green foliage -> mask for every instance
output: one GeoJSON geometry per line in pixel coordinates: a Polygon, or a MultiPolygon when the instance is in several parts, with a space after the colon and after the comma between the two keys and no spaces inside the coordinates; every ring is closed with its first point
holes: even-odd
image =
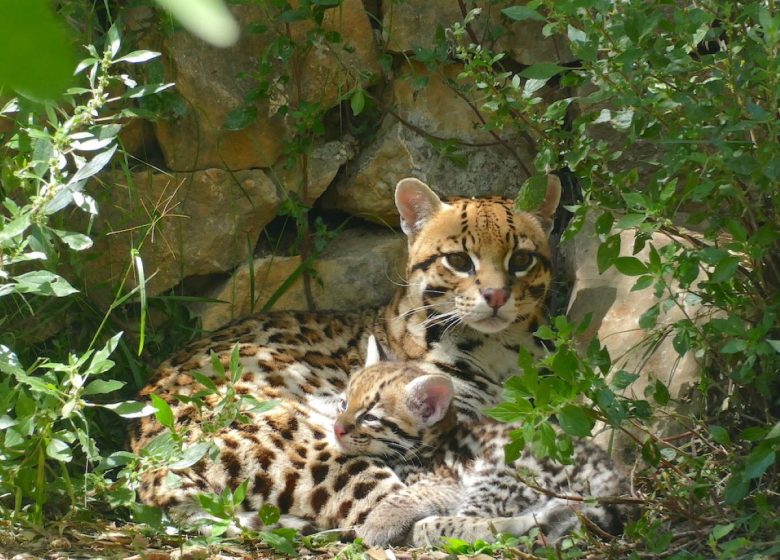
{"type": "Polygon", "coordinates": [[[61,103],[35,103],[22,97],[9,100],[0,114],[5,119],[13,119],[16,125],[2,146],[3,156],[0,166],[0,191],[3,207],[0,226],[0,319],[3,332],[0,336],[0,417],[5,428],[0,447],[0,509],[38,524],[42,523],[45,505],[80,507],[111,484],[102,474],[128,460],[127,456],[102,452],[98,441],[104,436],[96,419],[118,415],[129,419],[154,412],[150,407],[133,401],[110,402],[123,392],[126,382],[108,374],[116,364],[110,356],[123,344],[120,332],[110,337],[101,332],[106,320],[98,321],[82,347],[55,348],[49,357],[25,346],[25,328],[34,318],[41,322],[40,329],[59,329],[64,325],[44,324],[56,316],[51,310],[66,308],[81,294],[61,273],[71,256],[92,247],[90,236],[70,229],[76,221],[64,219],[67,209],[77,208],[93,219],[98,206],[85,189],[87,181],[106,167],[117,151],[117,137],[127,113],[120,107],[129,100],[165,89],[161,84],[140,86],[122,70],[158,55],[145,50],[121,55],[119,29],[112,27],[106,32],[102,53],[93,44],[86,47],[89,55],[76,70],[85,87],[70,87],[61,103]],[[52,297],[66,302],[51,306],[52,297]]]}
{"type": "MultiPolygon", "coordinates": [[[[613,268],[636,280],[633,291],[650,290],[658,300],[638,318],[638,326],[648,330],[649,345],[668,335],[679,356],[693,356],[703,367],[702,389],[712,433],[698,432],[696,438],[715,439],[725,456],[710,449],[703,459],[671,447],[651,435],[642,446],[642,456],[652,466],[686,474],[700,485],[685,496],[703,510],[733,505],[739,517],[776,482],[777,428],[780,411],[780,326],[780,203],[778,199],[778,48],[780,20],[772,1],[678,3],[659,1],[602,2],[589,0],[544,0],[502,9],[506,21],[545,20],[544,34],[566,36],[578,63],[566,66],[540,62],[517,72],[504,69],[502,56],[475,42],[468,20],[452,29],[452,49],[465,66],[458,87],[472,98],[479,98],[488,129],[522,133],[536,145],[535,176],[523,188],[517,204],[531,209],[540,196],[543,175],[552,169],[569,168],[583,189],[583,202],[569,207],[575,215],[563,239],[576,235],[590,217],[601,242],[596,258],[600,272],[613,268]],[[552,83],[568,88],[568,98],[549,102],[544,87],[552,83]],[[634,243],[627,254],[619,235],[624,229],[635,233],[634,243]],[[698,305],[706,311],[702,318],[689,314],[698,305]],[[633,154],[651,153],[639,162],[633,154]],[[678,227],[683,222],[698,233],[678,227]],[[671,310],[682,318],[669,320],[671,310]]],[[[558,350],[535,365],[525,354],[519,358],[525,374],[507,383],[507,402],[490,412],[499,419],[524,422],[509,451],[512,456],[528,444],[537,453],[567,461],[572,437],[588,436],[596,419],[622,431],[627,424],[634,430],[672,401],[667,386],[653,379],[645,392],[648,401],[625,399],[618,394],[635,380],[638,372],[618,371],[605,378],[612,365],[608,354],[595,342],[579,357],[570,338],[578,329],[558,317],[551,328],[541,328],[540,336],[557,344],[558,350]],[[560,435],[549,424],[554,416],[560,435]]],[[[775,529],[771,521],[753,518],[752,523],[712,527],[711,550],[721,558],[752,550],[750,539],[761,539],[775,529]],[[720,543],[733,533],[739,534],[725,546],[720,543]]],[[[636,531],[657,553],[669,551],[674,539],[658,516],[650,515],[636,531]]],[[[658,492],[672,492],[673,482],[656,480],[658,492]]]]}

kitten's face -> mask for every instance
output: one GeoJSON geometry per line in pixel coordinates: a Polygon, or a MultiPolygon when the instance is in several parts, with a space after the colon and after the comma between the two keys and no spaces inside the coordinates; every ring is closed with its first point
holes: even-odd
{"type": "Polygon", "coordinates": [[[452,384],[448,377],[441,375],[428,375],[410,363],[394,362],[381,362],[370,366],[353,375],[346,390],[334,427],[334,434],[343,452],[349,455],[370,455],[401,459],[409,459],[428,455],[437,447],[440,436],[454,424],[454,413],[451,409],[453,391],[452,384]]]}
{"type": "Polygon", "coordinates": [[[396,200],[401,216],[403,229],[409,237],[409,258],[408,281],[419,307],[432,317],[429,323],[446,327],[463,324],[484,333],[498,332],[516,322],[525,322],[543,303],[551,281],[550,254],[547,231],[560,195],[558,179],[553,180],[541,212],[534,214],[516,211],[512,201],[496,197],[483,199],[459,199],[443,202],[424,184],[412,179],[405,179],[398,184],[396,200]]]}

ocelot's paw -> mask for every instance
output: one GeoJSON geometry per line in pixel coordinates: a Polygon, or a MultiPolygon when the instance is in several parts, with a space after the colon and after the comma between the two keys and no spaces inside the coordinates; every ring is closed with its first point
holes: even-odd
{"type": "Polygon", "coordinates": [[[410,511],[380,504],[369,514],[364,523],[355,529],[357,536],[363,539],[364,543],[370,546],[379,547],[404,544],[410,529],[419,516],[410,515],[410,511]]]}

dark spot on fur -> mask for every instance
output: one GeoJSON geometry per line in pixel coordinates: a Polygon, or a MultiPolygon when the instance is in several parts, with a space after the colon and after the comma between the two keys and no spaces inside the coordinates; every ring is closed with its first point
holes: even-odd
{"type": "Polygon", "coordinates": [[[310,503],[313,510],[318,514],[327,501],[328,501],[329,495],[328,491],[324,488],[318,486],[313,492],[311,496],[310,503]]]}
{"type": "Polygon", "coordinates": [[[289,511],[292,505],[294,492],[296,484],[299,478],[298,472],[294,471],[288,471],[285,475],[285,486],[278,499],[278,506],[281,512],[285,513],[289,511]]]}
{"type": "Polygon", "coordinates": [[[327,464],[319,464],[312,467],[311,471],[314,484],[316,485],[322,482],[326,478],[329,471],[329,468],[327,464]]]}
{"type": "Polygon", "coordinates": [[[366,483],[359,483],[355,485],[353,495],[356,500],[365,498],[374,487],[376,485],[373,483],[364,482],[366,483]]]}

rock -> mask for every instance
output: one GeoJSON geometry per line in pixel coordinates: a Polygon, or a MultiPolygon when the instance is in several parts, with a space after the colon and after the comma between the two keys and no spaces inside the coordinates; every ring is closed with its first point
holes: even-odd
{"type": "MultiPolygon", "coordinates": [[[[162,47],[166,81],[175,82],[178,93],[186,100],[187,111],[177,118],[157,121],[155,125],[156,134],[168,166],[175,171],[186,171],[218,167],[230,169],[240,169],[271,166],[280,155],[287,131],[284,119],[277,115],[267,100],[259,101],[253,105],[257,118],[243,130],[224,130],[223,125],[229,113],[244,106],[244,99],[257,84],[248,74],[258,65],[262,53],[268,48],[270,41],[265,35],[244,32],[236,46],[224,49],[211,46],[185,31],[181,30],[173,33],[164,40],[162,47]]],[[[262,10],[255,6],[234,6],[232,11],[239,21],[245,24],[262,19],[262,10]]]]}
{"type": "MultiPolygon", "coordinates": [[[[462,22],[464,18],[458,2],[451,0],[407,0],[403,2],[383,2],[383,21],[384,37],[387,49],[394,52],[413,52],[415,48],[430,49],[435,46],[435,31],[438,25],[444,28],[450,27],[456,22],[462,22]]],[[[574,58],[567,46],[565,39],[555,36],[546,38],[542,32],[545,22],[529,20],[514,22],[505,21],[500,27],[506,31],[493,42],[485,41],[485,46],[495,52],[506,52],[516,61],[525,65],[548,62],[572,62],[574,58]]],[[[472,22],[471,27],[478,37],[491,37],[499,26],[495,24],[500,21],[502,9],[520,2],[502,2],[498,4],[482,0],[475,3],[483,12],[472,22]]]]}
{"type": "Polygon", "coordinates": [[[307,168],[308,186],[304,195],[304,177],[301,160],[297,160],[290,168],[287,161],[282,161],[273,167],[272,175],[279,183],[285,191],[294,193],[309,207],[322,195],[333,180],[341,166],[355,155],[352,139],[348,138],[343,141],[334,141],[325,143],[315,147],[308,153],[307,168]]]}
{"type": "MultiPolygon", "coordinates": [[[[347,172],[323,196],[324,207],[336,208],[380,222],[396,225],[398,221],[393,195],[396,183],[404,177],[415,176],[426,182],[440,195],[480,196],[499,195],[514,197],[527,175],[523,166],[487,132],[479,129],[480,121],[472,108],[447,85],[447,80],[454,79],[461,70],[460,66],[452,65],[435,74],[430,73],[421,65],[412,62],[410,72],[396,79],[392,87],[394,115],[387,114],[375,141],[347,166],[347,172]],[[424,134],[454,141],[456,153],[448,155],[442,153],[424,134]],[[412,76],[428,77],[428,84],[416,93],[412,86],[412,76]],[[457,146],[457,141],[479,146],[457,146]]],[[[524,140],[510,138],[507,142],[523,161],[525,168],[532,169],[533,152],[524,140]]]]}
{"type": "MultiPolygon", "coordinates": [[[[334,43],[320,41],[309,50],[303,63],[302,82],[302,95],[305,100],[318,103],[324,108],[335,106],[340,100],[342,95],[360,84],[366,84],[381,71],[376,43],[370,21],[361,0],[342,0],[340,7],[325,11],[321,29],[326,33],[335,32],[340,35],[342,41],[334,43]]],[[[303,44],[307,35],[314,27],[308,22],[300,22],[291,26],[293,40],[303,44]]]]}
{"type": "MultiPolygon", "coordinates": [[[[666,385],[672,399],[677,401],[669,408],[681,413],[690,412],[699,406],[694,391],[700,380],[700,367],[691,351],[682,357],[673,349],[671,337],[667,336],[656,343],[649,338],[650,332],[639,327],[638,320],[643,313],[658,301],[651,288],[630,292],[637,278],[624,275],[612,268],[599,275],[596,263],[596,255],[599,244],[592,222],[587,222],[573,241],[561,247],[568,277],[574,283],[567,313],[570,320],[581,321],[588,313],[592,313],[591,325],[579,339],[580,346],[583,350],[594,336],[608,349],[612,360],[612,375],[619,370],[640,374],[639,378],[622,392],[628,397],[645,399],[645,388],[659,380],[666,385]]],[[[617,452],[616,460],[627,464],[633,460],[634,443],[626,434],[606,429],[594,439],[605,447],[612,445],[617,452]]],[[[669,324],[686,316],[696,319],[702,315],[703,309],[699,304],[686,303],[684,312],[676,307],[659,315],[658,325],[669,324]]],[[[621,255],[631,255],[634,239],[634,230],[623,230],[621,234],[621,255]]],[[[683,427],[667,422],[656,426],[655,434],[677,434],[683,427]]],[[[658,249],[671,241],[665,236],[655,235],[650,242],[658,249]]],[[[646,248],[635,256],[645,261],[650,248],[646,248]]]]}
{"type": "MultiPolygon", "coordinates": [[[[248,251],[253,250],[262,229],[275,215],[279,200],[275,186],[261,170],[249,170],[230,173],[217,168],[191,174],[135,173],[129,183],[121,173],[101,177],[107,189],[99,195],[100,213],[94,228],[97,243],[90,251],[86,266],[86,277],[93,288],[108,288],[111,294],[129,265],[131,248],[141,246],[140,253],[143,263],[148,295],[157,294],[177,284],[185,277],[227,271],[246,260],[248,251]]],[[[126,289],[135,286],[136,279],[131,277],[126,289]]]]}
{"type": "MultiPolygon", "coordinates": [[[[294,103],[298,95],[324,110],[337,104],[341,95],[359,83],[367,83],[371,76],[379,72],[378,58],[369,21],[360,0],[346,0],[341,8],[325,10],[323,31],[340,33],[341,43],[328,43],[323,39],[308,49],[299,74],[300,84],[294,79],[287,82],[271,74],[270,94],[262,96],[250,106],[257,116],[243,130],[225,130],[223,126],[229,113],[246,105],[246,99],[260,83],[252,76],[275,37],[267,6],[255,5],[232,6],[231,10],[245,29],[240,40],[234,47],[223,49],[210,46],[185,31],[177,31],[164,40],[162,48],[167,80],[175,82],[177,91],[186,101],[189,109],[178,118],[156,122],[156,133],[168,166],[178,172],[215,167],[240,169],[271,166],[281,154],[285,140],[292,134],[278,111],[281,106],[294,103]],[[261,34],[251,29],[264,25],[269,29],[261,34]]],[[[293,40],[303,47],[312,24],[305,22],[289,23],[293,40]]],[[[278,66],[277,73],[291,72],[278,66]]]]}
{"type": "MultiPolygon", "coordinates": [[[[329,246],[321,258],[314,265],[321,284],[312,280],[313,299],[318,309],[351,311],[369,307],[376,307],[390,300],[397,284],[404,278],[406,242],[403,236],[392,231],[360,228],[343,231],[329,246]]],[[[228,281],[207,295],[225,302],[193,305],[193,311],[201,318],[204,329],[212,330],[235,318],[260,310],[282,284],[296,272],[301,263],[301,256],[285,257],[268,256],[256,259],[253,264],[255,283],[254,292],[256,304],[252,305],[248,264],[240,266],[228,281]]],[[[273,310],[307,310],[307,304],[302,280],[298,277],[273,306],[273,310]]]]}

